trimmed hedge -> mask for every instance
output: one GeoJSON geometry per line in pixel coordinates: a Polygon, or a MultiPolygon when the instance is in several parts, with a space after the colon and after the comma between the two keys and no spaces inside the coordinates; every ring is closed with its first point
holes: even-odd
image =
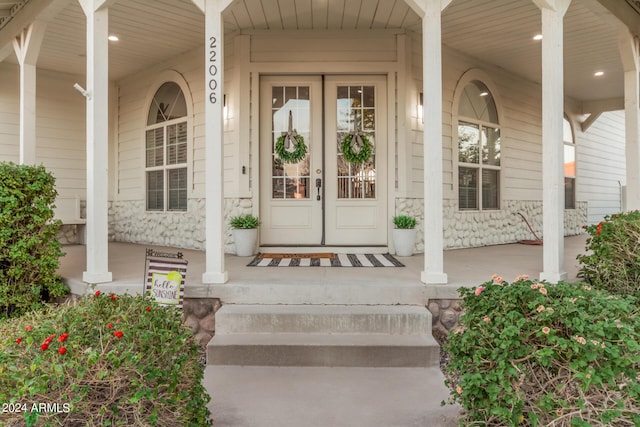
{"type": "Polygon", "coordinates": [[[32,166],[18,165],[10,163],[0,163],[0,317],[18,315],[32,309],[40,307],[43,302],[67,294],[67,289],[56,272],[59,265],[59,257],[63,255],[57,236],[60,221],[53,221],[53,206],[57,193],[55,186],[55,178],[42,166],[32,166]]]}

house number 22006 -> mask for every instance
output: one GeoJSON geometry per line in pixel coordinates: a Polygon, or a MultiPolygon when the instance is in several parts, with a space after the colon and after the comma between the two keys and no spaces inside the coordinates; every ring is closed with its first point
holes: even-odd
{"type": "Polygon", "coordinates": [[[217,93],[218,83],[217,76],[218,72],[217,57],[217,41],[216,37],[210,37],[209,51],[208,60],[208,77],[209,99],[210,103],[215,104],[217,103],[217,93]]]}

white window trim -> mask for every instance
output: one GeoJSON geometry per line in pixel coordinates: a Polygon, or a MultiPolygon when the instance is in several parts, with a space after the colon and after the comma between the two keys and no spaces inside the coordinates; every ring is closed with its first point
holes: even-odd
{"type": "MultiPolygon", "coordinates": [[[[496,86],[493,81],[487,73],[480,69],[473,68],[465,72],[457,82],[452,103],[451,138],[452,177],[453,187],[453,201],[457,212],[498,212],[502,210],[503,206],[504,183],[505,157],[505,136],[504,113],[502,107],[503,104],[496,86]],[[459,115],[459,107],[460,99],[467,85],[474,80],[482,82],[489,90],[493,98],[496,108],[498,116],[501,141],[501,159],[499,167],[488,165],[482,165],[483,168],[498,170],[500,171],[500,179],[498,191],[498,209],[483,209],[482,204],[482,182],[479,183],[478,204],[478,209],[460,209],[459,202],[459,167],[471,167],[475,165],[466,163],[459,162],[458,157],[458,121],[466,121],[483,125],[486,123],[489,127],[495,127],[496,123],[485,122],[459,115]]],[[[476,166],[480,169],[480,164],[476,166]]]]}
{"type": "Polygon", "coordinates": [[[193,100],[189,86],[183,75],[174,70],[165,70],[159,74],[152,84],[148,86],[147,95],[144,104],[140,154],[140,171],[139,180],[142,184],[142,209],[145,214],[183,214],[188,212],[189,199],[193,198],[194,150],[193,136],[194,116],[193,100]],[[174,124],[184,122],[186,118],[187,125],[187,162],[176,165],[166,165],[166,140],[163,145],[165,165],[146,168],[146,132],[149,130],[174,124]],[[167,176],[165,172],[163,196],[163,210],[147,210],[147,191],[146,172],[156,170],[166,170],[186,167],[187,171],[187,210],[168,210],[168,187],[167,176]],[[187,110],[187,116],[147,126],[147,121],[153,98],[160,87],[166,82],[172,82],[178,85],[182,91],[184,96],[187,110]]]}

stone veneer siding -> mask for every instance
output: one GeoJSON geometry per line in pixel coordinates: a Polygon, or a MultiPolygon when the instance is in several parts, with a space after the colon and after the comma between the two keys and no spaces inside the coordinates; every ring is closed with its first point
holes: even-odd
{"type": "MultiPolygon", "coordinates": [[[[143,201],[116,201],[110,203],[109,218],[109,230],[113,229],[113,238],[110,232],[110,240],[125,242],[140,243],[200,250],[205,250],[205,199],[188,199],[187,212],[147,212],[143,201]]],[[[224,203],[225,245],[225,252],[230,253],[236,252],[228,220],[233,216],[253,213],[251,199],[225,198],[224,203]]]]}
{"type": "MultiPolygon", "coordinates": [[[[517,213],[522,212],[537,235],[542,238],[542,201],[502,201],[502,209],[493,211],[460,211],[453,200],[445,200],[443,216],[444,224],[444,249],[476,247],[490,245],[512,243],[522,240],[531,240],[535,239],[524,221],[517,213]]],[[[416,252],[424,252],[423,229],[423,203],[421,198],[396,198],[396,215],[412,215],[418,218],[416,252]]],[[[565,210],[564,222],[565,236],[577,235],[583,232],[582,228],[587,222],[587,202],[577,202],[577,208],[572,210],[565,210]]]]}
{"type": "Polygon", "coordinates": [[[427,308],[432,313],[432,335],[440,342],[442,342],[441,338],[447,336],[449,332],[458,325],[461,315],[463,311],[460,299],[434,299],[429,301],[427,308]]]}
{"type": "Polygon", "coordinates": [[[193,333],[197,342],[204,348],[215,334],[215,314],[221,306],[221,301],[217,298],[185,298],[183,303],[184,323],[187,328],[193,333]]]}

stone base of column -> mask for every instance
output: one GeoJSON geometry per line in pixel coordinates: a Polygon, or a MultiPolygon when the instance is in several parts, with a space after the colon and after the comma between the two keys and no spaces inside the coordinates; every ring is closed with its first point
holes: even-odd
{"type": "Polygon", "coordinates": [[[112,282],[112,272],[83,272],[83,281],[90,284],[103,283],[112,282]]]}
{"type": "Polygon", "coordinates": [[[203,284],[222,284],[228,282],[228,275],[226,271],[222,272],[207,272],[203,273],[202,280],[203,284]]]}
{"type": "Polygon", "coordinates": [[[421,281],[426,284],[447,284],[448,280],[446,273],[438,272],[433,272],[421,271],[421,281]]]}

